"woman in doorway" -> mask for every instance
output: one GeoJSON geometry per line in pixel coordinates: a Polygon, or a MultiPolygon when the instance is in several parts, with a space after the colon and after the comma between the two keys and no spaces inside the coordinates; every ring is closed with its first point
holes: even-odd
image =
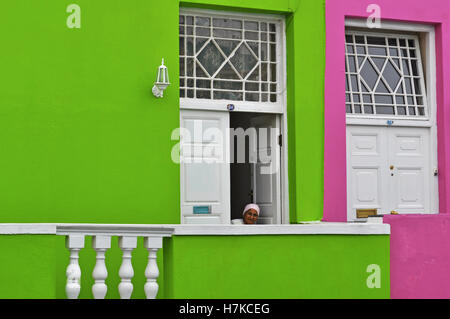
{"type": "Polygon", "coordinates": [[[257,220],[259,216],[260,210],[259,206],[256,204],[247,204],[244,209],[243,212],[243,219],[235,219],[231,220],[232,224],[256,224],[257,220]]]}

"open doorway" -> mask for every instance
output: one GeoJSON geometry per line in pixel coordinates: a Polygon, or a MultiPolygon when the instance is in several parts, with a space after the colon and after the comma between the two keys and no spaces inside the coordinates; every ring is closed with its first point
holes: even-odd
{"type": "Polygon", "coordinates": [[[231,153],[230,174],[230,195],[231,219],[237,219],[242,218],[243,208],[250,203],[256,203],[260,207],[259,224],[279,224],[281,220],[281,202],[280,147],[279,143],[280,129],[280,119],[278,114],[237,112],[230,114],[230,149],[231,153]]]}

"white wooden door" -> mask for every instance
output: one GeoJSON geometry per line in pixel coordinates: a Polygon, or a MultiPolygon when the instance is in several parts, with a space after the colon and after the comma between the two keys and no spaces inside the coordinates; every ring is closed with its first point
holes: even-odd
{"type": "Polygon", "coordinates": [[[180,116],[181,128],[186,130],[185,134],[181,139],[180,144],[181,174],[180,178],[181,188],[181,205],[182,223],[189,224],[230,224],[230,183],[229,150],[229,113],[225,112],[185,110],[180,110],[180,116]]]}
{"type": "Polygon", "coordinates": [[[429,128],[364,126],[347,125],[347,194],[348,216],[349,220],[356,220],[356,209],[377,208],[379,214],[386,214],[396,211],[400,213],[431,213],[432,209],[431,201],[434,197],[432,184],[433,180],[432,163],[434,157],[432,153],[429,128]]]}
{"type": "Polygon", "coordinates": [[[400,213],[426,213],[430,211],[431,191],[431,179],[432,173],[430,159],[430,130],[427,128],[400,128],[390,127],[386,129],[388,133],[389,172],[390,186],[390,201],[389,206],[394,210],[400,213]]]}
{"type": "Polygon", "coordinates": [[[356,219],[356,209],[370,209],[377,208],[378,212],[384,214],[389,210],[388,201],[389,194],[388,189],[388,180],[386,176],[388,173],[387,158],[386,132],[385,128],[365,126],[347,126],[347,199],[349,219],[353,220],[356,219]]]}
{"type": "Polygon", "coordinates": [[[269,115],[263,115],[255,116],[251,121],[252,126],[257,130],[257,154],[250,154],[250,160],[252,163],[252,186],[254,201],[260,208],[260,214],[258,220],[258,224],[279,224],[281,215],[280,186],[280,147],[278,143],[278,137],[280,133],[279,116],[269,115]]]}

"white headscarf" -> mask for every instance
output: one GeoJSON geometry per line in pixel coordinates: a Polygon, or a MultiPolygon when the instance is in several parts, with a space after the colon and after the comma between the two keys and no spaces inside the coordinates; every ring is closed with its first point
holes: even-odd
{"type": "Polygon", "coordinates": [[[259,206],[256,204],[247,204],[244,209],[243,211],[243,215],[250,209],[254,209],[257,213],[259,217],[260,210],[259,206]]]}

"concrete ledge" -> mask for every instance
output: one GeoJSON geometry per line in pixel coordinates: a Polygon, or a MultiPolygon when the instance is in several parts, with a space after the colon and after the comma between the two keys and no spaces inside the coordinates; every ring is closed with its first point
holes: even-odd
{"type": "Polygon", "coordinates": [[[330,235],[334,234],[353,235],[390,235],[390,225],[386,224],[356,223],[324,223],[281,225],[170,225],[175,228],[174,235],[298,235],[319,234],[330,235]]]}
{"type": "Polygon", "coordinates": [[[35,223],[29,224],[25,223],[21,224],[21,223],[8,224],[0,223],[0,235],[8,235],[31,234],[43,234],[56,235],[56,224],[41,224],[35,223]]]}
{"type": "Polygon", "coordinates": [[[100,234],[114,236],[119,234],[133,236],[158,236],[169,237],[172,235],[301,235],[316,234],[331,235],[335,234],[350,235],[390,235],[390,224],[362,223],[339,223],[317,222],[317,223],[282,225],[191,225],[169,224],[18,224],[0,224],[0,234],[6,235],[23,234],[40,234],[63,235],[77,234],[92,235],[100,234]]]}

